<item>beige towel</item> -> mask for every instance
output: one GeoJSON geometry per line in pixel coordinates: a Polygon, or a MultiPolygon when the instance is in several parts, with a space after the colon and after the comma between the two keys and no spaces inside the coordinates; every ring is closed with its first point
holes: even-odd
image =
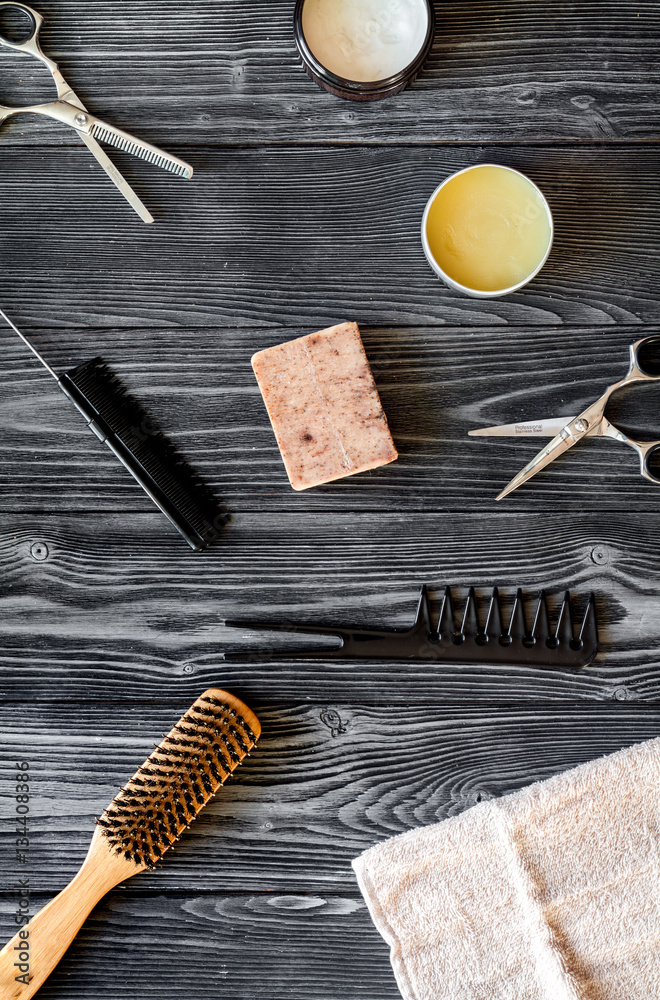
{"type": "Polygon", "coordinates": [[[376,927],[390,946],[392,964],[404,1000],[654,1000],[660,995],[660,738],[595,761],[501,799],[486,802],[440,824],[406,833],[371,849],[352,862],[376,927]]]}

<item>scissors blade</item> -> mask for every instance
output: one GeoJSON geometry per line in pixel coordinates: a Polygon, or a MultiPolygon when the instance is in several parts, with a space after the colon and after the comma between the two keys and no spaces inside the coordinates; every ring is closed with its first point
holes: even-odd
{"type": "Polygon", "coordinates": [[[549,442],[521,472],[516,475],[500,494],[496,498],[497,502],[526,482],[574,445],[576,441],[565,435],[563,430],[549,442]]]}
{"type": "Polygon", "coordinates": [[[96,139],[107,143],[186,179],[192,178],[193,168],[189,164],[157,147],[138,139],[134,136],[104,122],[93,118],[87,131],[96,139]]]}
{"type": "Polygon", "coordinates": [[[96,140],[90,135],[79,133],[82,139],[106,173],[139,216],[146,223],[154,223],[154,218],[135,192],[116,167],[96,140]]]}
{"type": "Polygon", "coordinates": [[[505,437],[531,436],[550,437],[557,435],[574,417],[549,418],[511,424],[491,426],[468,431],[468,436],[505,437]]]}
{"type": "MultiPolygon", "coordinates": [[[[110,159],[97,141],[90,135],[79,133],[82,139],[106,173],[139,216],[146,223],[153,223],[154,219],[150,212],[110,159]]],[[[57,77],[53,72],[58,90],[59,99],[86,111],[86,107],[76,94],[66,83],[57,69],[57,77]]]]}
{"type": "Polygon", "coordinates": [[[192,177],[193,169],[189,164],[157,147],[138,139],[134,136],[112,126],[69,102],[57,101],[52,103],[13,108],[0,107],[0,115],[4,112],[12,114],[34,113],[46,116],[70,126],[83,136],[89,136],[98,142],[103,141],[175,174],[187,178],[192,177]]]}
{"type": "Polygon", "coordinates": [[[523,484],[585,437],[596,433],[602,418],[607,395],[605,395],[592,404],[577,417],[570,420],[563,428],[507,486],[495,499],[499,501],[523,484]]]}

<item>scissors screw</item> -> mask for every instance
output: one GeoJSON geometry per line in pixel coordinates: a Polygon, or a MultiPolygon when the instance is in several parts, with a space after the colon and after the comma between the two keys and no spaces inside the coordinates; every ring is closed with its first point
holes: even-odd
{"type": "Polygon", "coordinates": [[[76,124],[81,125],[81,126],[86,125],[88,120],[88,116],[82,113],[80,113],[75,116],[75,120],[76,124]]]}
{"type": "Polygon", "coordinates": [[[575,428],[579,433],[583,433],[589,429],[589,423],[585,418],[581,418],[575,421],[575,428]]]}

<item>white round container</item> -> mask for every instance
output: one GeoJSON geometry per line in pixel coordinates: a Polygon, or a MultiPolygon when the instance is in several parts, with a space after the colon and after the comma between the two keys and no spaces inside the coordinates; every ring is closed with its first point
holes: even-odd
{"type": "Polygon", "coordinates": [[[428,201],[422,218],[421,235],[423,248],[428,261],[435,272],[448,286],[469,296],[480,298],[493,298],[509,294],[520,289],[536,276],[547,260],[553,243],[554,229],[552,214],[548,203],[540,189],[525,175],[513,168],[497,164],[480,164],[465,168],[447,177],[435,190],[428,201]],[[442,268],[432,253],[429,243],[427,231],[427,221],[432,207],[440,191],[453,179],[470,171],[478,170],[484,167],[491,167],[516,174],[528,182],[537,194],[546,214],[549,227],[549,238],[547,248],[542,258],[532,271],[515,284],[504,288],[493,290],[483,290],[472,288],[455,280],[442,268]]]}

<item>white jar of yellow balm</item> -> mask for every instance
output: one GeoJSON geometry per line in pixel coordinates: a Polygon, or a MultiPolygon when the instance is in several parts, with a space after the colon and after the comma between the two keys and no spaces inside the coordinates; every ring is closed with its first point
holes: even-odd
{"type": "Polygon", "coordinates": [[[549,205],[538,187],[527,176],[512,168],[491,163],[467,168],[448,177],[435,191],[427,203],[422,222],[422,243],[429,263],[442,280],[451,287],[472,296],[486,298],[501,296],[520,289],[537,274],[549,255],[553,237],[553,221],[549,205]]]}

